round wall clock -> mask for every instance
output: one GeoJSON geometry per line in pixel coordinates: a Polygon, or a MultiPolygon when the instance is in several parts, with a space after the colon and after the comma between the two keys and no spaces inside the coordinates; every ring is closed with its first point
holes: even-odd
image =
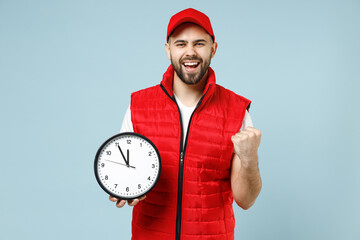
{"type": "Polygon", "coordinates": [[[139,134],[130,132],[125,132],[113,136],[106,140],[97,151],[94,163],[94,170],[97,181],[103,190],[110,195],[120,199],[126,199],[128,200],[138,198],[148,193],[156,184],[159,178],[161,171],[161,162],[160,155],[155,145],[147,138],[139,134]]]}

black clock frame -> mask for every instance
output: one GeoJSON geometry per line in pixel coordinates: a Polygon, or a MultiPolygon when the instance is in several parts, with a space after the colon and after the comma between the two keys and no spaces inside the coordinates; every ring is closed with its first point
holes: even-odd
{"type": "Polygon", "coordinates": [[[149,139],[146,137],[140,134],[133,132],[123,132],[115,135],[114,135],[106,140],[99,148],[96,154],[94,162],[94,171],[96,179],[101,188],[107,193],[111,196],[124,200],[131,200],[135,199],[140,198],[150,192],[155,186],[160,178],[161,172],[162,167],[160,154],[157,148],[153,142],[149,139]],[[117,195],[108,190],[103,184],[99,178],[97,169],[98,169],[98,159],[101,152],[101,151],[106,144],[115,138],[116,138],[123,135],[133,135],[142,138],[146,141],[151,144],[155,151],[158,157],[159,163],[159,174],[158,174],[152,187],[145,192],[141,195],[134,197],[126,197],[117,195]]]}

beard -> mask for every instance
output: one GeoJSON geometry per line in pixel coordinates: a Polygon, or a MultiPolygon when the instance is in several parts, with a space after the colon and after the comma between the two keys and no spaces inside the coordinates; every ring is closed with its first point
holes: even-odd
{"type": "Polygon", "coordinates": [[[189,85],[195,85],[200,82],[206,73],[210,65],[211,61],[211,54],[210,52],[210,56],[204,60],[202,58],[196,57],[185,57],[179,60],[179,62],[174,61],[174,60],[171,56],[171,63],[174,69],[174,70],[182,82],[189,85]],[[196,72],[192,73],[187,73],[184,68],[185,68],[182,63],[186,60],[194,60],[199,61],[199,64],[198,68],[199,68],[196,72]]]}

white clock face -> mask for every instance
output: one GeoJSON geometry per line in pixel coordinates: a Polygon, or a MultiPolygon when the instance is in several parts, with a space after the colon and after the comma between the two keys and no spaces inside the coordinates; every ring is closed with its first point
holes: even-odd
{"type": "Polygon", "coordinates": [[[161,165],[160,156],[154,144],[148,139],[141,135],[134,133],[120,133],[110,138],[101,146],[96,155],[95,160],[94,167],[96,178],[101,187],[109,194],[118,198],[125,199],[132,199],[141,197],[151,190],[155,185],[159,177],[161,169],[161,165]]]}

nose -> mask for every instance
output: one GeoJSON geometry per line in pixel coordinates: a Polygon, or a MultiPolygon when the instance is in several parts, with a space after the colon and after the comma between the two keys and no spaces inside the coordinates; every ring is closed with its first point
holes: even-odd
{"type": "Polygon", "coordinates": [[[193,56],[197,55],[197,54],[195,50],[194,46],[193,46],[189,44],[186,48],[186,50],[185,55],[188,56],[193,56]]]}

